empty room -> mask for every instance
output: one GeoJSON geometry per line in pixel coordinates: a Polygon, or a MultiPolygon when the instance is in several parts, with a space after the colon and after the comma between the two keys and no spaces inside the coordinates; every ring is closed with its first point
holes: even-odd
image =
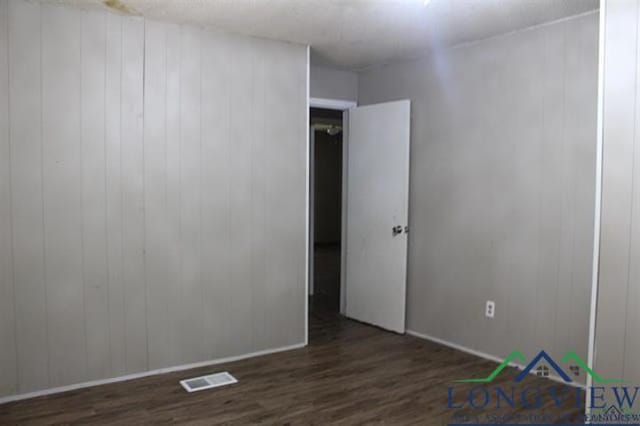
{"type": "Polygon", "coordinates": [[[108,424],[441,425],[640,424],[640,63],[640,0],[0,0],[0,425],[108,424]]]}

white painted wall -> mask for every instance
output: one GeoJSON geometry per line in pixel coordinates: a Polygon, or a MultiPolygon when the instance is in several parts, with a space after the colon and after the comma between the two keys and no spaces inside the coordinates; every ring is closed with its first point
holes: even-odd
{"type": "Polygon", "coordinates": [[[408,329],[501,358],[518,348],[528,357],[543,349],[560,358],[569,349],[587,358],[594,206],[598,36],[598,13],[591,14],[435,53],[428,59],[371,69],[359,74],[359,105],[408,98],[412,100],[412,132],[408,293],[408,329]],[[496,302],[495,319],[486,319],[483,312],[488,299],[496,302]]]}
{"type": "MultiPolygon", "coordinates": [[[[640,202],[640,112],[640,55],[640,2],[636,0],[607,0],[603,32],[604,36],[603,65],[604,91],[602,99],[603,129],[602,204],[599,287],[595,331],[595,357],[594,370],[604,379],[623,379],[627,387],[637,386],[640,381],[640,337],[637,332],[640,321],[640,202]]],[[[615,402],[611,392],[607,392],[607,402],[615,402]]],[[[603,386],[597,382],[593,386],[603,386]]]]}
{"type": "Polygon", "coordinates": [[[90,12],[33,2],[0,0],[0,397],[303,343],[305,336],[305,266],[307,47],[231,35],[95,11],[90,12]]]}
{"type": "Polygon", "coordinates": [[[354,72],[329,68],[321,66],[310,66],[310,97],[316,98],[353,101],[357,101],[358,97],[358,75],[354,72]]]}

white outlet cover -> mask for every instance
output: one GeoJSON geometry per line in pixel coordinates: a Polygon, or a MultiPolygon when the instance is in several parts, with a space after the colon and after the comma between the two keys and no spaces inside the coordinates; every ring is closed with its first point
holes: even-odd
{"type": "Polygon", "coordinates": [[[490,300],[486,302],[485,316],[489,318],[494,318],[495,314],[495,302],[490,300]]]}

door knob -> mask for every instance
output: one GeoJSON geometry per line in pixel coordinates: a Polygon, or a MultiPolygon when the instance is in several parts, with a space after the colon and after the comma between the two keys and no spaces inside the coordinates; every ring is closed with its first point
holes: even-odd
{"type": "Polygon", "coordinates": [[[393,236],[395,236],[402,233],[403,229],[403,227],[398,225],[399,226],[395,226],[392,228],[393,236]]]}

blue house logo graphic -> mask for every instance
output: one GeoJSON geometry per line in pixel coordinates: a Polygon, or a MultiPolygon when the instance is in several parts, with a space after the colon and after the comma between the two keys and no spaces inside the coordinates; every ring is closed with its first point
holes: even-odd
{"type": "Polygon", "coordinates": [[[520,373],[515,379],[515,382],[520,382],[525,379],[538,364],[542,361],[546,361],[546,362],[566,383],[572,382],[572,380],[554,360],[543,350],[538,353],[538,354],[520,373]]]}

